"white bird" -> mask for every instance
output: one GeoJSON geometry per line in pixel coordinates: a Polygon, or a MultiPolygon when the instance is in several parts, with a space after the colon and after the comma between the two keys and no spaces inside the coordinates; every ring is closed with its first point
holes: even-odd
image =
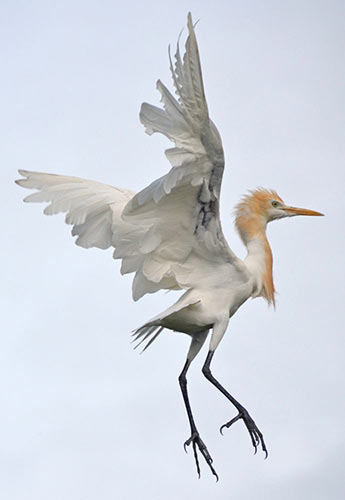
{"type": "Polygon", "coordinates": [[[224,163],[222,143],[218,130],[209,117],[193,23],[190,12],[188,18],[188,33],[182,60],[178,43],[174,64],[169,54],[171,71],[177,100],[159,79],[157,83],[164,109],[143,102],[140,113],[140,119],[149,135],[159,131],[176,145],[164,152],[172,166],[168,173],[137,193],[127,190],[79,178],[20,170],[23,179],[16,181],[20,186],[38,191],[26,197],[25,201],[50,203],[43,212],[48,215],[66,211],[66,223],[73,225],[72,235],[77,237],[76,244],[85,248],[96,247],[103,249],[114,247],[114,258],[122,259],[121,274],[135,273],[133,281],[133,300],[137,300],[146,294],[163,289],[185,291],[176,303],[135,330],[134,337],[141,342],[148,340],[145,350],[165,328],[191,336],[191,344],[179,380],[192,434],[185,443],[185,448],[192,444],[197,470],[200,477],[198,450],[218,480],[210,453],[200,437],[188,399],[186,374],[192,361],[198,353],[212,329],[208,354],[201,372],[237,408],[238,414],[222,426],[220,431],[241,419],[248,430],[255,453],[259,445],[267,457],[267,450],[263,436],[248,412],[214,377],[209,369],[214,353],[227,329],[230,318],[249,297],[261,297],[274,304],[275,293],[272,275],[272,254],[266,234],[267,223],[277,219],[299,215],[317,216],[324,215],[315,211],[287,206],[274,190],[254,189],[237,204],[235,225],[248,252],[244,261],[237,257],[228,245],[222,231],[219,213],[219,202],[224,163]]]}

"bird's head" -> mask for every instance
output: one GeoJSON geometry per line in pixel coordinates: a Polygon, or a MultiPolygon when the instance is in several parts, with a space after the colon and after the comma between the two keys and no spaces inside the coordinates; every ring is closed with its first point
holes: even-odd
{"type": "Polygon", "coordinates": [[[250,192],[242,198],[240,202],[235,208],[236,226],[241,236],[244,240],[255,236],[256,233],[266,227],[267,223],[278,219],[300,215],[313,216],[322,216],[323,214],[313,210],[295,207],[287,205],[274,190],[268,190],[260,188],[250,192]]]}

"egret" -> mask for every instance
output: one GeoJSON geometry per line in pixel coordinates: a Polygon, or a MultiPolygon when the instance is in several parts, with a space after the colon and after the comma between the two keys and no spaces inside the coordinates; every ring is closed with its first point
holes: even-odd
{"type": "Polygon", "coordinates": [[[97,247],[103,249],[114,247],[114,259],[122,259],[121,274],[135,273],[132,288],[134,301],[162,289],[185,291],[176,303],[135,330],[134,339],[147,348],[165,328],[187,334],[192,338],[186,360],[178,379],[189,421],[191,435],[183,446],[192,446],[197,472],[200,478],[199,455],[203,457],[214,476],[218,479],[211,455],[201,438],[192,413],[187,390],[187,371],[212,329],[207,357],[202,369],[203,375],[236,407],[237,415],[222,426],[222,430],[241,420],[246,428],[255,451],[260,447],[267,457],[267,450],[263,435],[246,409],[214,377],[210,368],[214,354],[227,329],[230,318],[248,298],[263,297],[270,305],[275,303],[275,291],[272,273],[272,253],[266,234],[267,223],[278,219],[300,215],[311,216],[324,215],[316,211],[286,205],[275,191],[261,188],[251,191],[241,199],[235,210],[235,225],[248,253],[243,261],[230,248],[223,234],[219,214],[219,203],[224,163],[224,156],[220,134],[210,118],[205,95],[198,49],[192,18],[189,12],[187,21],[188,33],[183,58],[178,44],[173,62],[169,51],[170,66],[176,97],[158,79],[157,88],[161,95],[162,109],[143,102],[140,112],[140,120],[148,134],[161,133],[174,143],[174,147],[166,150],[165,154],[171,165],[169,172],[138,192],[111,186],[81,178],[21,170],[22,179],[16,181],[21,187],[38,190],[24,199],[29,202],[48,202],[43,212],[48,215],[66,212],[65,222],[73,226],[72,235],[77,237],[75,243],[83,248],[97,247]]]}

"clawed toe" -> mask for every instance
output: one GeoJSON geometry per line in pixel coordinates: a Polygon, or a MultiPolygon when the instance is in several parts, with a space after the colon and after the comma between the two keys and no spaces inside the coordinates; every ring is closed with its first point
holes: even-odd
{"type": "Polygon", "coordinates": [[[223,429],[228,428],[234,423],[239,420],[242,419],[249,433],[254,449],[254,454],[256,454],[259,446],[261,445],[262,450],[265,454],[265,460],[268,456],[268,453],[263,436],[263,435],[256,425],[254,421],[246,410],[240,411],[238,415],[225,424],[220,427],[220,433],[223,434],[223,429]]]}
{"type": "Polygon", "coordinates": [[[196,431],[194,431],[191,436],[184,444],[184,448],[187,453],[187,447],[192,444],[193,450],[197,471],[199,478],[201,474],[198,456],[197,449],[204,458],[217,482],[219,478],[213,466],[212,467],[213,460],[206,446],[200,437],[199,433],[196,431]]]}
{"type": "Polygon", "coordinates": [[[240,414],[237,415],[237,416],[232,419],[228,422],[224,424],[220,427],[220,432],[223,436],[223,430],[224,428],[228,428],[234,423],[241,418],[242,418],[240,414]]]}

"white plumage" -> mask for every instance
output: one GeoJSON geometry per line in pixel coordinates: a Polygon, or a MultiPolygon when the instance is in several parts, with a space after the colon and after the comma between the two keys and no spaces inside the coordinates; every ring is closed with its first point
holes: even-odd
{"type": "Polygon", "coordinates": [[[23,178],[16,182],[22,187],[38,190],[24,201],[49,203],[43,212],[49,216],[61,212],[66,213],[66,223],[73,225],[72,235],[77,237],[76,244],[85,248],[96,247],[103,249],[114,246],[114,258],[122,260],[121,273],[135,273],[133,281],[133,299],[137,300],[144,295],[162,289],[181,290],[185,291],[176,303],[137,329],[133,336],[141,343],[148,339],[147,348],[164,328],[191,334],[191,345],[184,368],[179,378],[191,428],[191,437],[185,442],[186,447],[192,443],[198,472],[200,474],[197,449],[201,452],[212,472],[216,476],[211,457],[197,430],[189,403],[186,385],[186,373],[190,364],[202,346],[211,328],[212,332],[209,353],[203,369],[204,375],[238,408],[238,416],[228,422],[226,428],[241,418],[249,432],[255,451],[259,444],[267,455],[263,436],[247,412],[219,383],[210,372],[210,363],[214,352],[225,332],[230,318],[249,297],[263,296],[270,302],[274,302],[274,289],[272,275],[272,255],[266,236],[266,224],[271,220],[294,215],[322,215],[318,212],[286,206],[276,192],[263,190],[254,191],[241,202],[237,209],[236,225],[248,250],[248,257],[243,261],[232,252],[223,235],[219,214],[219,201],[224,164],[224,156],[220,135],[209,117],[203,84],[198,49],[190,13],[188,19],[188,35],[182,60],[178,45],[174,63],[169,59],[176,99],[160,81],[156,82],[163,108],[144,103],[141,108],[140,119],[148,134],[161,133],[170,139],[176,146],[164,152],[172,167],[169,172],[138,193],[79,178],[19,170],[23,178]]]}

